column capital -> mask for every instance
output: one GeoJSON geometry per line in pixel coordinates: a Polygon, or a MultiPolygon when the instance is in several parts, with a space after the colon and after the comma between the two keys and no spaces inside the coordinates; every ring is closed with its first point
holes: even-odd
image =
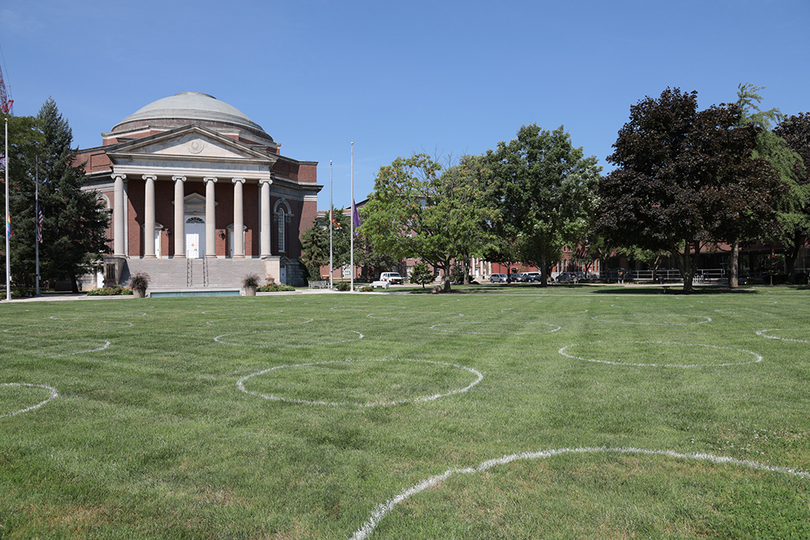
{"type": "Polygon", "coordinates": [[[232,182],[235,184],[240,183],[245,183],[245,178],[232,178],[232,182]]]}
{"type": "Polygon", "coordinates": [[[173,177],[172,175],[172,180],[177,181],[185,182],[186,180],[186,176],[182,175],[174,175],[173,177]]]}
{"type": "Polygon", "coordinates": [[[127,179],[125,178],[127,178],[126,174],[120,173],[113,173],[111,176],[113,180],[116,180],[121,179],[122,181],[127,179]]]}
{"type": "Polygon", "coordinates": [[[262,184],[272,185],[273,184],[273,180],[268,178],[264,178],[259,180],[259,183],[262,184]]]}
{"type": "Polygon", "coordinates": [[[155,181],[157,179],[157,175],[153,174],[145,174],[141,176],[143,180],[151,180],[155,181]]]}
{"type": "Polygon", "coordinates": [[[203,180],[205,183],[212,182],[216,183],[218,179],[217,177],[204,177],[203,180]]]}

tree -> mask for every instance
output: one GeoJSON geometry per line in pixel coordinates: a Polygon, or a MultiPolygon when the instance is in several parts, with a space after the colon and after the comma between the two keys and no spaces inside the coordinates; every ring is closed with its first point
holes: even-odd
{"type": "Polygon", "coordinates": [[[389,166],[382,166],[375,181],[375,188],[363,210],[363,223],[360,231],[370,239],[376,251],[393,254],[399,258],[418,258],[443,271],[445,292],[450,290],[450,272],[453,261],[482,251],[485,234],[478,230],[482,223],[499,219],[497,210],[486,203],[482,184],[477,173],[471,169],[455,171],[446,177],[440,174],[442,167],[425,154],[416,154],[408,158],[398,158],[389,166]]]}
{"type": "Polygon", "coordinates": [[[413,267],[409,280],[413,283],[421,284],[424,290],[426,284],[432,283],[434,281],[435,277],[428,264],[421,262],[417,262],[413,267]]]}
{"type": "Polygon", "coordinates": [[[684,280],[684,292],[691,292],[697,258],[703,246],[716,241],[748,237],[755,224],[764,225],[772,211],[770,204],[772,195],[780,191],[781,185],[773,169],[765,160],[752,158],[758,128],[752,124],[740,125],[740,109],[735,105],[713,106],[703,111],[697,111],[697,92],[683,93],[678,89],[667,88],[658,99],[648,97],[631,107],[630,120],[619,132],[613,153],[606,159],[618,167],[599,181],[599,226],[610,242],[618,246],[634,246],[652,251],[667,251],[673,256],[684,280]]]}
{"type": "Polygon", "coordinates": [[[784,140],[788,147],[794,151],[800,158],[799,162],[794,163],[794,169],[789,181],[789,190],[778,203],[778,215],[780,226],[779,240],[788,250],[786,261],[790,278],[792,283],[796,283],[795,262],[801,249],[810,234],[810,113],[800,113],[784,119],[774,130],[775,134],[784,140]]]}
{"type": "MultiPolygon", "coordinates": [[[[2,118],[8,119],[9,210],[11,215],[13,235],[9,241],[12,279],[16,286],[30,288],[34,286],[35,274],[35,245],[36,239],[34,189],[35,174],[38,151],[42,143],[42,135],[35,117],[14,117],[3,113],[2,118]]],[[[5,152],[5,129],[0,130],[0,154],[5,152]]],[[[2,241],[3,255],[0,259],[0,268],[5,276],[5,242],[2,241]]],[[[5,189],[0,187],[0,207],[5,208],[5,189]]],[[[5,182],[5,169],[0,166],[0,178],[5,182]]],[[[3,230],[5,234],[5,224],[3,230]]]]}
{"type": "Polygon", "coordinates": [[[487,154],[495,186],[495,196],[504,219],[499,232],[504,241],[495,257],[532,263],[540,268],[542,286],[547,286],[549,271],[554,262],[560,260],[563,245],[576,244],[588,229],[588,220],[596,204],[595,188],[601,170],[593,156],[585,158],[581,147],[576,149],[562,126],[551,133],[533,124],[522,126],[513,141],[499,143],[496,151],[487,154]]]}
{"type": "MultiPolygon", "coordinates": [[[[308,270],[310,276],[319,277],[321,267],[329,265],[330,255],[329,228],[329,214],[320,218],[316,217],[311,227],[302,233],[302,253],[301,260],[308,270]]],[[[338,268],[349,263],[350,259],[349,217],[345,215],[343,209],[333,209],[332,214],[334,220],[332,230],[332,255],[333,267],[338,268]]]]}
{"type": "Polygon", "coordinates": [[[73,292],[78,292],[78,277],[94,270],[94,266],[101,261],[102,254],[108,251],[106,231],[109,221],[109,215],[96,190],[81,190],[86,179],[83,163],[75,164],[77,151],[71,148],[72,132],[66,120],[62,118],[53,99],[49,99],[38,112],[37,120],[43,136],[43,145],[39,154],[39,175],[43,179],[40,191],[40,201],[44,217],[42,246],[40,253],[48,276],[55,279],[69,279],[73,292]]]}
{"type": "MultiPolygon", "coordinates": [[[[793,264],[801,246],[804,236],[796,237],[796,227],[795,212],[806,206],[810,192],[796,180],[802,175],[801,167],[802,159],[794,150],[790,148],[785,140],[772,130],[772,125],[781,121],[784,117],[778,109],[761,110],[758,105],[762,99],[758,92],[764,88],[747,84],[739,84],[737,105],[740,110],[739,125],[753,124],[759,128],[752,157],[765,159],[770,163],[778,174],[785,192],[774,201],[777,222],[768,222],[772,227],[762,227],[761,223],[749,228],[747,240],[763,240],[767,238],[775,238],[789,249],[793,249],[794,256],[789,258],[789,274],[794,282],[793,264]]],[[[730,286],[737,287],[739,259],[739,238],[733,238],[730,286]]]]}

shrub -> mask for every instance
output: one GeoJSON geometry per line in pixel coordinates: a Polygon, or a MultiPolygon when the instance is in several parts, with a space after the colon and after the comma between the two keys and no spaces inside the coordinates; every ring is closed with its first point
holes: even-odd
{"type": "Polygon", "coordinates": [[[294,287],[284,284],[269,283],[271,284],[259,287],[258,290],[260,292],[275,292],[290,291],[294,291],[295,289],[294,287]]]}
{"type": "Polygon", "coordinates": [[[130,278],[130,289],[140,291],[142,295],[146,290],[150,282],[151,278],[147,273],[143,272],[138,272],[130,278]]]}
{"type": "Polygon", "coordinates": [[[347,282],[343,281],[345,282],[339,282],[337,286],[338,291],[342,291],[343,292],[347,291],[351,291],[351,282],[347,282]]]}
{"type": "Polygon", "coordinates": [[[253,274],[249,274],[243,277],[242,282],[243,287],[248,288],[258,288],[259,286],[260,277],[255,273],[253,274]]]}

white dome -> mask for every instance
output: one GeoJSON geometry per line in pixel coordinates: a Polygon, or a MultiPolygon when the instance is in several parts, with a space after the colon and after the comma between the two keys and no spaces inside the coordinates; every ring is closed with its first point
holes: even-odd
{"type": "Polygon", "coordinates": [[[273,139],[256,123],[236,108],[207,94],[196,92],[182,92],[150,103],[129,116],[113,127],[112,133],[127,131],[133,128],[146,126],[175,128],[188,123],[199,123],[213,128],[235,126],[247,129],[271,140],[273,139]]]}

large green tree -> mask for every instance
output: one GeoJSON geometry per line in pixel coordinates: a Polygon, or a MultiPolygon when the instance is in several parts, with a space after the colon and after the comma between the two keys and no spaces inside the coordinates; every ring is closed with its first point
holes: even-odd
{"type": "MultiPolygon", "coordinates": [[[[35,220],[34,187],[36,165],[39,149],[42,144],[42,135],[35,117],[13,117],[5,114],[1,117],[8,120],[8,155],[4,165],[8,163],[9,187],[9,204],[13,233],[9,243],[12,281],[16,286],[30,288],[35,284],[35,220]]],[[[5,127],[0,125],[0,154],[5,153],[5,127]]],[[[0,247],[4,255],[0,259],[0,268],[5,276],[5,241],[0,247]]],[[[0,207],[5,208],[5,187],[0,189],[0,207]]],[[[5,170],[0,166],[0,178],[5,182],[5,170]]],[[[5,234],[5,224],[3,230],[5,234]]]]}
{"type": "Polygon", "coordinates": [[[43,275],[55,279],[69,279],[73,291],[78,293],[78,277],[92,271],[101,260],[102,254],[109,251],[105,232],[109,222],[109,215],[102,201],[95,190],[81,190],[85,180],[84,163],[76,163],[77,151],[70,147],[73,141],[72,132],[66,119],[62,117],[53,99],[49,99],[38,112],[37,121],[43,137],[43,143],[39,153],[39,175],[42,180],[40,191],[40,202],[44,216],[43,237],[40,253],[45,265],[43,275]]]}
{"type": "Polygon", "coordinates": [[[788,146],[800,157],[800,161],[794,163],[794,170],[789,181],[789,191],[781,199],[778,204],[780,231],[779,241],[788,249],[786,260],[791,281],[796,283],[795,262],[801,248],[810,236],[810,113],[800,113],[784,119],[774,130],[775,134],[782,138],[788,146]]]}
{"type": "Polygon", "coordinates": [[[361,233],[370,239],[377,251],[391,253],[400,258],[418,258],[443,271],[445,291],[450,290],[450,271],[454,260],[460,260],[472,254],[481,254],[487,234],[480,231],[481,224],[499,219],[497,209],[488,204],[489,200],[484,194],[485,183],[481,181],[481,172],[462,163],[459,169],[452,169],[446,176],[441,174],[442,166],[425,154],[416,154],[408,158],[398,158],[389,166],[381,167],[376,179],[374,191],[363,209],[361,233]]]}
{"type": "Polygon", "coordinates": [[[570,136],[562,126],[551,132],[532,124],[522,126],[513,140],[499,143],[497,150],[488,152],[487,157],[495,185],[494,198],[504,218],[499,230],[501,241],[499,253],[490,253],[499,262],[518,260],[536,265],[540,269],[542,285],[547,285],[551,265],[560,259],[563,246],[576,244],[586,233],[596,202],[595,189],[601,168],[597,166],[595,157],[585,157],[582,148],[573,147],[570,136]]]}
{"type": "Polygon", "coordinates": [[[747,236],[754,225],[765,226],[774,218],[770,200],[783,188],[777,174],[767,161],[751,157],[759,128],[752,124],[741,124],[739,106],[726,104],[697,111],[697,92],[686,93],[668,88],[656,99],[648,97],[631,107],[630,119],[619,132],[613,153],[606,159],[618,167],[599,181],[599,227],[613,245],[633,246],[652,251],[667,251],[674,257],[684,281],[684,292],[691,292],[697,257],[704,245],[747,236]]]}
{"type": "Polygon", "coordinates": [[[759,104],[763,99],[758,92],[764,88],[745,83],[739,85],[737,105],[740,111],[739,125],[752,124],[759,128],[752,154],[753,158],[763,158],[772,165],[783,185],[781,194],[773,200],[776,222],[768,216],[764,219],[759,216],[749,216],[742,214],[726,216],[731,224],[736,218],[748,223],[740,231],[740,236],[731,239],[732,247],[732,258],[730,283],[733,288],[737,286],[740,240],[750,242],[756,240],[775,240],[785,245],[789,252],[788,263],[791,280],[795,280],[793,265],[804,237],[796,239],[796,217],[802,215],[802,209],[806,208],[810,195],[807,185],[802,185],[800,178],[807,173],[801,170],[802,162],[800,155],[790,148],[786,141],[771,129],[785,117],[778,109],[761,110],[759,104]]]}

